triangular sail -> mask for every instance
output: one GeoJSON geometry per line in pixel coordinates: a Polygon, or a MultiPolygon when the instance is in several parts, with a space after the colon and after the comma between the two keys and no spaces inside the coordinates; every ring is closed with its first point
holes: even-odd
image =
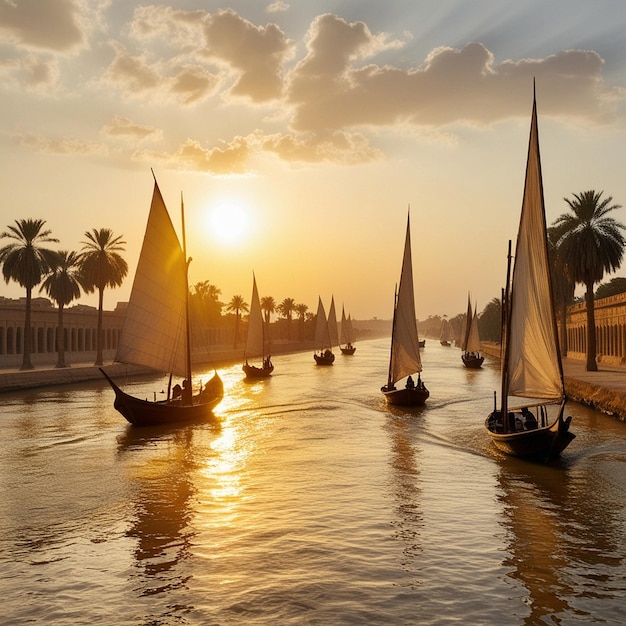
{"type": "Polygon", "coordinates": [[[510,316],[507,331],[506,381],[509,395],[555,400],[559,400],[564,396],[563,381],[550,279],[547,244],[547,234],[538,135],[536,103],[533,99],[533,107],[524,193],[509,300],[510,316]]]}
{"type": "Polygon", "coordinates": [[[141,251],[115,359],[120,362],[146,366],[156,370],[186,376],[185,313],[187,294],[185,257],[158,186],[155,180],[150,212],[141,251]]]}
{"type": "Polygon", "coordinates": [[[257,286],[255,277],[253,273],[253,286],[248,325],[248,332],[246,346],[244,355],[246,358],[259,357],[264,357],[266,352],[264,325],[257,286]]]}
{"type": "Polygon", "coordinates": [[[342,305],[341,333],[341,344],[352,344],[354,341],[354,336],[351,318],[350,314],[346,319],[345,309],[342,305]]]}
{"type": "Polygon", "coordinates": [[[449,323],[447,319],[443,319],[440,330],[440,341],[446,341],[446,342],[450,340],[450,336],[449,323]]]}
{"type": "Polygon", "coordinates": [[[325,311],[320,297],[319,296],[316,320],[315,336],[314,341],[316,350],[323,350],[331,347],[327,321],[325,311]]]}
{"type": "Polygon", "coordinates": [[[330,346],[331,348],[339,345],[339,341],[338,326],[337,322],[335,306],[334,301],[334,297],[331,297],[331,305],[329,311],[327,323],[330,340],[330,346]]]}
{"type": "Polygon", "coordinates": [[[415,310],[409,217],[407,217],[407,226],[401,274],[394,313],[391,356],[389,379],[392,384],[409,375],[422,371],[422,367],[419,349],[419,343],[415,310]]]}
{"type": "Polygon", "coordinates": [[[478,320],[476,310],[472,311],[470,300],[468,295],[468,306],[466,324],[466,330],[462,349],[467,352],[473,352],[478,353],[481,349],[481,344],[478,326],[478,320]]]}

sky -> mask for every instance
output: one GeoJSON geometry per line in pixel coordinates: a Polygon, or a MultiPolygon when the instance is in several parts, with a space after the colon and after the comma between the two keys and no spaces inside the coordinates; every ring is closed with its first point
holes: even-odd
{"type": "MultiPolygon", "coordinates": [[[[508,239],[515,240],[520,210],[535,80],[547,224],[569,209],[564,199],[587,190],[601,191],[626,207],[626,15],[622,0],[315,0],[240,1],[184,0],[145,3],[127,0],[0,0],[0,232],[20,218],[43,219],[59,242],[54,248],[79,251],[91,229],[109,228],[123,239],[129,274],[120,288],[105,290],[105,309],[128,299],[151,200],[154,173],[174,222],[180,233],[180,199],[183,194],[191,284],[207,280],[220,289],[223,303],[240,294],[249,303],[254,272],[261,297],[292,298],[315,312],[319,296],[328,310],[331,297],[355,319],[391,319],[395,286],[399,279],[407,216],[410,211],[417,317],[464,313],[469,291],[479,311],[500,294],[505,278],[508,239]]],[[[19,284],[1,282],[0,296],[15,298],[25,295],[19,284]]],[[[97,305],[96,295],[83,295],[77,303],[97,305]]],[[[626,225],[626,208],[612,214],[626,225]]]]}

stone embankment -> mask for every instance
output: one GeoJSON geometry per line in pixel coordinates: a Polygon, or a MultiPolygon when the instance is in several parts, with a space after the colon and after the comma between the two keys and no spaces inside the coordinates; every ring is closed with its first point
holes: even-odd
{"type": "MultiPolygon", "coordinates": [[[[585,362],[577,359],[565,358],[563,362],[564,378],[566,395],[570,399],[617,418],[626,422],[626,368],[599,364],[598,371],[587,371],[585,362]]],[[[500,358],[500,348],[498,344],[489,344],[485,342],[482,347],[484,353],[496,358],[500,358]]]]}

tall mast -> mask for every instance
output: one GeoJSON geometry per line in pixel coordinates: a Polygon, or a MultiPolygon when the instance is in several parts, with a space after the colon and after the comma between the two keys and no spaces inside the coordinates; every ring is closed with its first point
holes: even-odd
{"type": "Polygon", "coordinates": [[[191,351],[190,338],[189,303],[188,267],[191,260],[187,258],[185,224],[184,207],[183,194],[181,190],[181,212],[182,234],[182,240],[183,256],[185,260],[184,287],[185,285],[185,312],[186,354],[186,364],[187,378],[189,390],[189,396],[190,404],[193,392],[192,383],[191,351]]]}

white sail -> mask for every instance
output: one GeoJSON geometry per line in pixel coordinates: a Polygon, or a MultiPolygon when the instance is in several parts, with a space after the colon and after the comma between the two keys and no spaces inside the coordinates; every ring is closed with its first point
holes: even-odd
{"type": "Polygon", "coordinates": [[[547,246],[547,236],[537,124],[536,102],[533,100],[533,107],[524,193],[510,294],[510,318],[508,332],[506,369],[508,376],[506,381],[509,395],[555,400],[561,399],[564,395],[562,373],[551,288],[547,246]]]}
{"type": "Polygon", "coordinates": [[[187,297],[186,262],[182,249],[156,181],[155,181],[150,211],[141,251],[115,359],[120,362],[146,366],[156,370],[186,376],[185,311],[187,297]]]}
{"type": "Polygon", "coordinates": [[[354,341],[354,336],[351,318],[350,314],[346,319],[345,313],[345,309],[346,308],[342,307],[341,332],[341,344],[352,344],[354,341]]]}
{"type": "Polygon", "coordinates": [[[318,350],[330,349],[331,345],[327,321],[325,311],[320,297],[319,297],[316,321],[315,337],[314,338],[315,349],[318,350]]]}
{"type": "Polygon", "coordinates": [[[402,267],[394,314],[391,355],[389,378],[392,385],[406,376],[422,371],[422,367],[419,349],[419,343],[415,310],[411,247],[409,218],[407,216],[407,226],[402,267]]]}
{"type": "Polygon", "coordinates": [[[258,291],[255,277],[253,273],[253,286],[248,325],[248,332],[244,357],[248,358],[265,356],[266,351],[265,340],[264,324],[258,291]]]}
{"type": "Polygon", "coordinates": [[[327,323],[330,340],[330,348],[335,347],[339,345],[339,337],[335,306],[334,301],[334,297],[331,297],[331,305],[329,311],[327,323]]]}
{"type": "Polygon", "coordinates": [[[440,341],[443,341],[448,342],[450,339],[450,332],[449,323],[447,319],[443,319],[442,322],[440,330],[440,341]]]}
{"type": "Polygon", "coordinates": [[[478,327],[478,319],[475,309],[472,313],[472,309],[469,294],[468,296],[468,306],[466,315],[466,319],[462,344],[461,348],[465,351],[478,353],[481,349],[481,344],[478,327]]]}

